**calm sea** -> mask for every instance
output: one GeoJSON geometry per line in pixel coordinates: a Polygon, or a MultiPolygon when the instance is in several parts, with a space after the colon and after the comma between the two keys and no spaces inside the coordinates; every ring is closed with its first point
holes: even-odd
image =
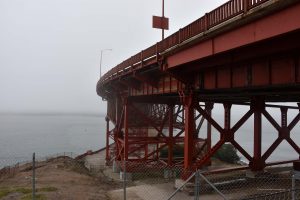
{"type": "Polygon", "coordinates": [[[0,164],[9,163],[20,160],[28,160],[34,151],[38,156],[42,157],[63,152],[72,152],[76,154],[81,154],[89,150],[97,150],[105,146],[105,122],[104,117],[93,115],[0,115],[0,164]]]}
{"type": "MultiPolygon", "coordinates": [[[[89,150],[97,150],[105,146],[105,121],[103,116],[91,115],[6,115],[2,114],[0,117],[0,167],[9,163],[14,163],[20,160],[29,160],[34,151],[40,157],[63,152],[72,152],[76,154],[81,154],[89,150]]],[[[235,138],[240,144],[244,148],[249,152],[253,152],[253,118],[246,122],[236,134],[235,138]]],[[[288,143],[284,141],[269,159],[269,161],[283,160],[300,158],[298,154],[292,149],[288,143]]],[[[263,122],[263,142],[262,146],[263,152],[275,141],[277,134],[276,130],[265,120],[263,122]]],[[[300,128],[298,124],[292,132],[292,137],[296,143],[300,144],[300,128]]],[[[218,140],[218,134],[213,129],[213,141],[218,140]]],[[[205,131],[201,131],[201,135],[205,136],[205,131]]],[[[233,116],[232,123],[237,120],[233,116]]],[[[224,124],[220,120],[219,124],[224,124]]]]}

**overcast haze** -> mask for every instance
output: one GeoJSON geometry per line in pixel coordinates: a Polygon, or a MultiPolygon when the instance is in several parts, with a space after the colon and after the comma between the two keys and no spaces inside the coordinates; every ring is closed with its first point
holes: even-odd
{"type": "MultiPolygon", "coordinates": [[[[152,15],[161,15],[161,0],[46,0],[0,0],[0,112],[58,112],[105,113],[106,105],[96,94],[96,83],[99,77],[99,70],[100,50],[108,47],[114,50],[104,52],[102,66],[104,72],[134,54],[158,41],[161,36],[160,30],[151,28],[152,24],[152,15]]],[[[167,36],[225,2],[225,0],[165,0],[165,15],[170,18],[170,30],[166,32],[167,36]]]]}

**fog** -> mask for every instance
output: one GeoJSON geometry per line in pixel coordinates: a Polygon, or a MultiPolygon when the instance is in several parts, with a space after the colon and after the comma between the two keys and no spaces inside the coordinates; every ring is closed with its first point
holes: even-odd
{"type": "MultiPolygon", "coordinates": [[[[112,48],[112,51],[103,52],[102,72],[106,72],[111,68],[134,54],[160,40],[161,36],[160,30],[152,28],[152,15],[161,15],[161,0],[148,1],[144,0],[130,0],[122,1],[113,0],[107,1],[99,0],[0,0],[0,112],[34,113],[38,112],[79,113],[104,113],[106,109],[106,104],[96,93],[96,83],[99,78],[100,49],[112,48]]],[[[165,32],[167,36],[225,2],[225,0],[215,0],[211,1],[201,0],[165,0],[165,16],[170,18],[170,30],[165,32]]]]}

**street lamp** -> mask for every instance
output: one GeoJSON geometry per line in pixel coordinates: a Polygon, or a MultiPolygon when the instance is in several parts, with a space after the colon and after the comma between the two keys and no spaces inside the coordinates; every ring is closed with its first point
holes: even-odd
{"type": "Polygon", "coordinates": [[[101,72],[102,69],[102,56],[104,51],[112,51],[112,49],[103,49],[101,50],[100,59],[100,77],[101,79],[102,71],[101,72]]]}

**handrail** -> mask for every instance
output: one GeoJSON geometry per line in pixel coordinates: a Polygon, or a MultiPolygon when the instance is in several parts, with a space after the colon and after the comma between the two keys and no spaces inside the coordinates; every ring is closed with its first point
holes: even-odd
{"type": "Polygon", "coordinates": [[[129,58],[110,70],[105,74],[101,77],[98,83],[102,84],[116,76],[129,70],[133,70],[137,64],[139,64],[148,59],[157,56],[166,50],[171,48],[209,29],[222,23],[235,17],[240,14],[247,12],[248,10],[258,6],[270,0],[230,0],[217,8],[206,14],[202,17],[196,20],[163,40],[152,46],[129,58]]]}

